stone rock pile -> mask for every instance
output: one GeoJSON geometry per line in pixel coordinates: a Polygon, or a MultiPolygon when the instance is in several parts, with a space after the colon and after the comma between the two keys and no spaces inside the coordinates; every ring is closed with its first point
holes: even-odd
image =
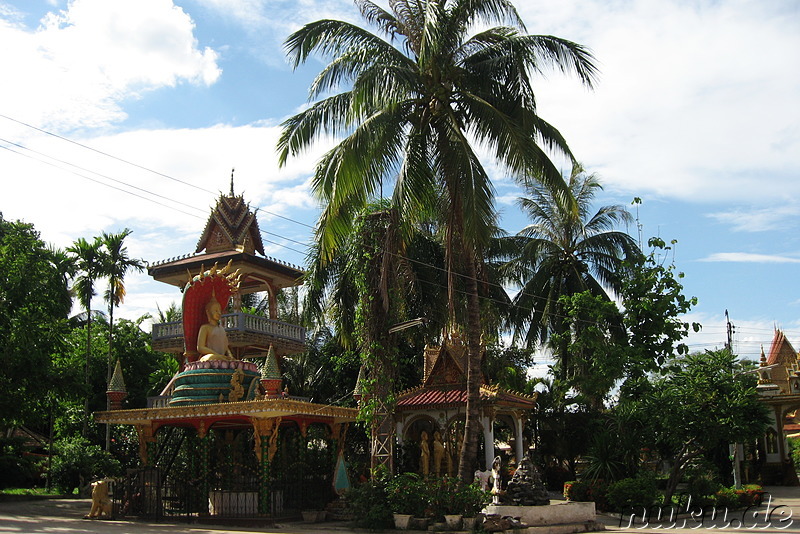
{"type": "Polygon", "coordinates": [[[548,493],[537,468],[526,455],[520,462],[518,467],[507,487],[505,501],[510,504],[522,506],[542,506],[549,505],[550,502],[548,493]]]}

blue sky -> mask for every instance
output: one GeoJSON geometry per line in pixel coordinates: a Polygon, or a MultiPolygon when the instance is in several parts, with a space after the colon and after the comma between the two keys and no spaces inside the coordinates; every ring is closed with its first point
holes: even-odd
{"type": "MultiPolygon", "coordinates": [[[[0,210],[6,218],[33,222],[45,240],[63,248],[78,238],[130,227],[129,250],[150,262],[193,251],[217,194],[228,190],[231,168],[236,167],[236,189],[258,208],[269,254],[300,265],[319,208],[308,190],[308,178],[324,145],[278,170],[274,148],[281,121],[306,105],[306,88],[322,64],[316,60],[293,72],[283,57],[282,40],[303,24],[326,17],[360,20],[350,0],[49,0],[0,1],[0,62],[4,83],[0,84],[0,210]],[[65,137],[95,150],[87,149],[31,127],[65,137]]],[[[591,47],[602,73],[596,91],[588,92],[574,79],[553,72],[535,80],[540,115],[559,128],[588,171],[598,173],[606,189],[596,204],[629,204],[634,196],[644,199],[638,211],[645,239],[653,234],[678,242],[673,259],[685,276],[686,293],[700,299],[689,319],[704,324],[703,332],[690,338],[693,349],[713,348],[725,342],[724,309],[736,325],[735,348],[745,357],[756,358],[761,344],[768,345],[777,324],[800,349],[800,317],[798,213],[800,193],[800,8],[798,0],[752,1],[528,0],[516,2],[529,32],[557,35],[591,47]]],[[[138,275],[131,276],[122,315],[132,318],[179,300],[179,292],[138,275]]],[[[513,201],[520,193],[510,177],[495,173],[494,181],[505,230],[514,233],[525,225],[513,201]]]]}

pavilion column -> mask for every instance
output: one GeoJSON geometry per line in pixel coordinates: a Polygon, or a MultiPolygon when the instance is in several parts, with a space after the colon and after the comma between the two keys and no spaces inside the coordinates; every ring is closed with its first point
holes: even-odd
{"type": "Polygon", "coordinates": [[[151,423],[147,423],[147,424],[135,425],[135,427],[139,444],[139,453],[141,464],[144,466],[148,466],[153,464],[155,459],[157,439],[155,435],[156,430],[151,423]]]}
{"type": "Polygon", "coordinates": [[[201,420],[197,429],[197,435],[199,439],[199,460],[200,482],[199,486],[201,497],[204,503],[205,509],[201,508],[201,515],[208,515],[208,502],[210,490],[210,454],[211,436],[206,427],[206,422],[201,420]]]}
{"type": "Polygon", "coordinates": [[[403,421],[398,419],[395,425],[395,433],[398,445],[398,447],[402,447],[404,441],[403,437],[404,431],[404,425],[403,421]]]}
{"type": "Polygon", "coordinates": [[[251,422],[254,430],[254,449],[258,462],[258,466],[259,486],[258,491],[259,513],[266,516],[272,512],[271,505],[271,493],[272,495],[270,466],[276,450],[275,446],[280,422],[280,418],[261,419],[257,418],[251,418],[251,422]]]}
{"type": "Polygon", "coordinates": [[[490,469],[494,459],[494,430],[493,426],[494,420],[494,413],[490,410],[486,410],[482,416],[481,421],[484,431],[485,466],[485,469],[490,469]]]}
{"type": "Polygon", "coordinates": [[[514,418],[515,428],[515,438],[516,443],[515,452],[518,466],[524,455],[523,433],[523,429],[525,420],[523,414],[517,413],[514,418]]]}
{"type": "Polygon", "coordinates": [[[278,308],[277,301],[277,294],[278,290],[272,283],[268,283],[268,296],[269,314],[269,318],[273,320],[277,320],[278,313],[277,312],[278,308]]]}

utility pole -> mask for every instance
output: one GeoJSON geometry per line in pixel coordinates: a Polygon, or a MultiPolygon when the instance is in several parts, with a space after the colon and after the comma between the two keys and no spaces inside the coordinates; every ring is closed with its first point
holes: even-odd
{"type": "MultiPolygon", "coordinates": [[[[741,469],[739,457],[739,453],[740,447],[739,443],[734,443],[729,445],[729,451],[733,469],[734,487],[738,489],[741,488],[741,469]]],[[[727,339],[726,344],[726,349],[732,353],[732,338],[735,331],[735,327],[731,322],[727,308],[725,311],[727,339]]]]}
{"type": "Polygon", "coordinates": [[[728,351],[732,352],[732,338],[735,331],[735,326],[731,323],[729,315],[727,308],[724,313],[726,320],[726,325],[727,339],[725,347],[728,351]]]}

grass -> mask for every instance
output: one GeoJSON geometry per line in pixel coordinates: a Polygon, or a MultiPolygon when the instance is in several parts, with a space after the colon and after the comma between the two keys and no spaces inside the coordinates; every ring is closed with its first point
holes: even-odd
{"type": "Polygon", "coordinates": [[[29,500],[68,497],[64,495],[54,490],[48,491],[44,488],[8,488],[0,490],[0,502],[18,501],[29,500]]]}

